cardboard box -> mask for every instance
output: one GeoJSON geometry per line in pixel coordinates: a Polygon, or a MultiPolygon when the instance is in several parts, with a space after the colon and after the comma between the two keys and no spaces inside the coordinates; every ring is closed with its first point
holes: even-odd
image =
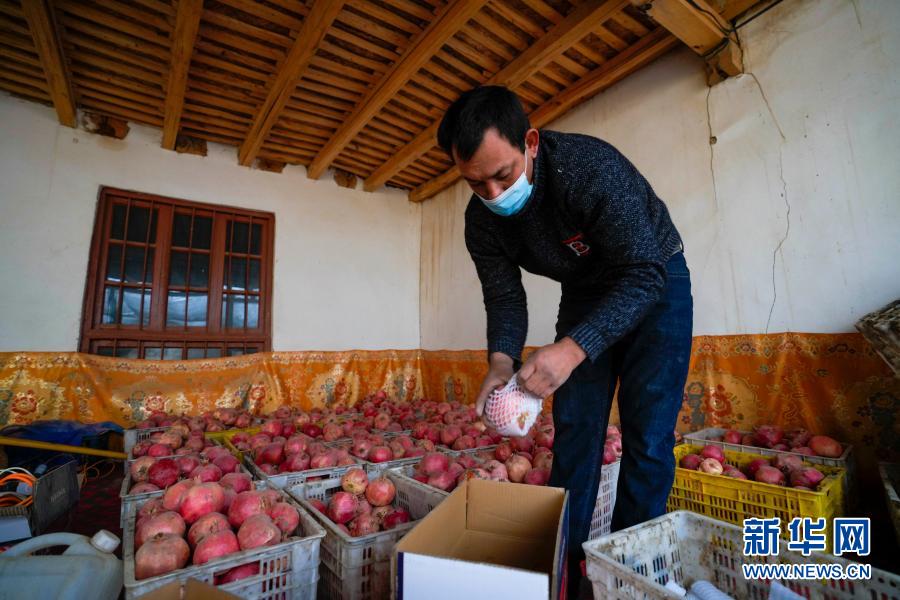
{"type": "Polygon", "coordinates": [[[563,489],[473,479],[458,488],[415,527],[397,544],[392,562],[392,573],[395,595],[398,599],[463,600],[514,598],[518,600],[564,600],[568,517],[568,495],[563,489]]]}
{"type": "Polygon", "coordinates": [[[156,589],[140,597],[143,600],[240,600],[238,596],[224,591],[213,586],[195,579],[191,579],[183,584],[180,582],[173,582],[165,586],[156,589]]]}

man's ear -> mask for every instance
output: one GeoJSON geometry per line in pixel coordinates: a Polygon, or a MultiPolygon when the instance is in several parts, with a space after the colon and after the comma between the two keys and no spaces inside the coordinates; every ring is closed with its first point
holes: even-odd
{"type": "Polygon", "coordinates": [[[532,128],[526,132],[525,138],[526,150],[530,158],[534,159],[537,155],[540,135],[538,129],[532,128]]]}

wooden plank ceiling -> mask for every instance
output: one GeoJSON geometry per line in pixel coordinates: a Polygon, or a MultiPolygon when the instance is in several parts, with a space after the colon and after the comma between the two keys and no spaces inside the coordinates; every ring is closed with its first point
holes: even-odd
{"type": "Polygon", "coordinates": [[[699,22],[706,17],[696,11],[697,1],[729,19],[746,10],[756,0],[695,0],[661,13],[678,20],[680,27],[665,28],[649,17],[653,2],[639,8],[629,0],[199,0],[0,0],[0,90],[54,106],[62,123],[74,126],[74,108],[161,128],[163,147],[173,149],[177,135],[236,146],[240,164],[303,164],[315,179],[331,166],[361,178],[369,191],[385,184],[409,190],[410,200],[424,200],[454,182],[459,176],[434,139],[442,113],[461,92],[480,84],[495,83],[510,86],[520,96],[535,126],[541,127],[681,43],[669,30],[690,43],[691,21],[677,16],[680,9],[699,22]]]}

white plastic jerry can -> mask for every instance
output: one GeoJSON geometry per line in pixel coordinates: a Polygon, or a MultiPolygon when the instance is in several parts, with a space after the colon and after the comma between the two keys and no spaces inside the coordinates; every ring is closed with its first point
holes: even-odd
{"type": "Polygon", "coordinates": [[[107,530],[100,530],[91,538],[73,533],[55,533],[43,535],[19,543],[0,555],[0,600],[30,598],[65,600],[117,600],[123,583],[123,564],[113,553],[120,543],[119,538],[107,530]],[[31,556],[33,552],[55,546],[69,546],[62,555],[49,555],[31,556]]]}

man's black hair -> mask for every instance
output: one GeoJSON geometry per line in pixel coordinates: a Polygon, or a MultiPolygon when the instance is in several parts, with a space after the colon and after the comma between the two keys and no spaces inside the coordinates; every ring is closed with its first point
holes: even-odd
{"type": "Polygon", "coordinates": [[[511,90],[501,86],[481,86],[463,93],[447,110],[440,124],[438,132],[438,142],[442,149],[452,158],[454,150],[459,158],[467,161],[475,154],[482,142],[486,131],[494,127],[500,136],[524,152],[525,148],[525,135],[530,127],[530,123],[519,98],[511,90]]]}

